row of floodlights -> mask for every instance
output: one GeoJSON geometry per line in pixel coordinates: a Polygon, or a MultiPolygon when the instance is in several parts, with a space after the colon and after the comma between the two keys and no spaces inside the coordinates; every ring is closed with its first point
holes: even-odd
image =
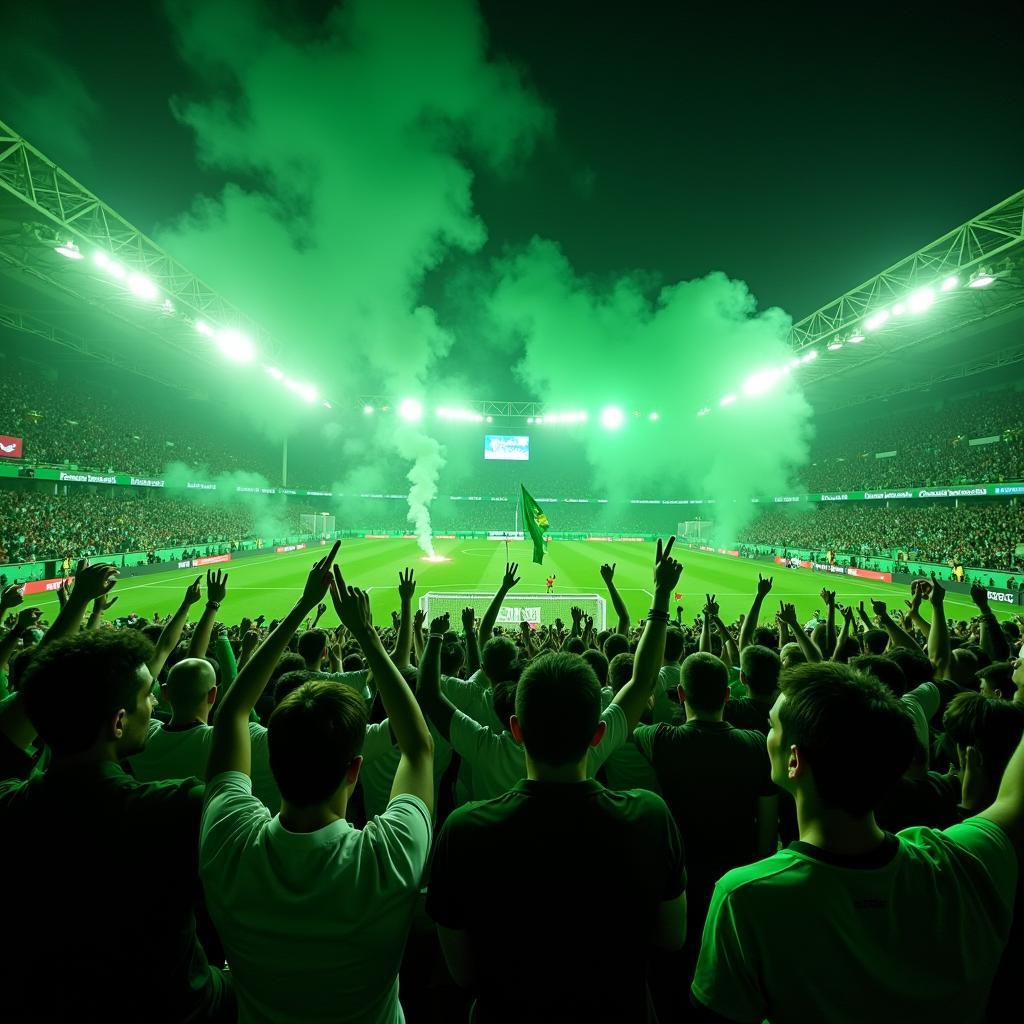
{"type": "MultiPolygon", "coordinates": [[[[583,411],[562,413],[549,413],[527,417],[527,423],[532,425],[577,424],[588,422],[589,414],[583,411]]],[[[437,418],[451,421],[481,423],[492,423],[494,417],[459,408],[439,407],[436,411],[437,418]]],[[[401,420],[415,424],[423,419],[425,411],[421,401],[412,397],[399,400],[394,410],[401,420]]],[[[599,419],[603,427],[613,430],[621,428],[626,420],[626,413],[618,406],[608,406],[600,412],[599,419]]],[[[388,413],[392,410],[390,405],[365,404],[362,411],[366,415],[373,415],[378,412],[388,413]]],[[[658,412],[649,412],[646,417],[650,421],[660,420],[658,412]]],[[[634,418],[641,415],[639,411],[633,411],[634,418]]]]}
{"type": "MultiPolygon", "coordinates": [[[[864,320],[860,328],[854,328],[847,337],[833,337],[826,345],[827,351],[836,352],[848,345],[855,345],[864,342],[867,335],[880,329],[891,320],[907,314],[921,314],[933,305],[939,292],[949,292],[959,286],[960,278],[956,275],[949,275],[936,288],[928,286],[917,289],[904,300],[874,312],[864,320]]],[[[810,349],[801,356],[793,358],[785,367],[760,371],[747,378],[741,388],[742,396],[756,397],[766,393],[798,367],[817,358],[818,350],[810,349]]],[[[966,286],[975,289],[987,287],[995,282],[996,278],[990,268],[979,268],[970,275],[966,286]]],[[[718,405],[724,408],[736,403],[741,396],[735,393],[724,395],[718,405]]],[[[705,416],[712,410],[706,406],[698,411],[697,416],[705,416]]]]}
{"type": "MultiPolygon", "coordinates": [[[[200,335],[209,339],[227,360],[240,364],[249,364],[256,360],[256,348],[249,337],[235,328],[218,328],[201,319],[195,321],[193,326],[200,335]]],[[[115,280],[121,282],[133,295],[144,301],[159,301],[161,293],[157,285],[145,275],[129,270],[103,250],[96,250],[92,257],[93,263],[115,280]]],[[[268,376],[282,383],[286,389],[311,404],[319,400],[318,390],[311,385],[290,378],[274,366],[265,365],[264,370],[268,376]]],[[[84,255],[73,240],[68,241],[55,247],[55,251],[66,258],[77,261],[84,259],[84,255]]],[[[169,298],[164,298],[159,310],[166,315],[172,315],[177,311],[169,298]]],[[[322,404],[324,408],[331,409],[333,404],[323,399],[322,404]]]]}

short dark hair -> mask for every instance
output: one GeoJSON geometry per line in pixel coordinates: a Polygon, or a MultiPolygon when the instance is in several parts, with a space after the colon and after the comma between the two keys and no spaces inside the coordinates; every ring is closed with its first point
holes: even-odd
{"type": "Polygon", "coordinates": [[[308,662],[323,655],[327,641],[327,633],[323,630],[318,628],[305,631],[298,637],[297,646],[298,653],[308,662]]]}
{"type": "Polygon", "coordinates": [[[886,652],[886,657],[895,662],[901,667],[906,678],[908,690],[914,688],[924,682],[931,681],[934,676],[934,668],[930,660],[922,651],[901,647],[894,647],[886,652]]]}
{"type": "Polygon", "coordinates": [[[943,714],[942,725],[948,739],[958,747],[974,746],[981,755],[983,771],[993,784],[998,784],[1024,732],[1024,708],[1011,701],[992,700],[978,693],[966,692],[955,695],[943,714]]]}
{"type": "Polygon", "coordinates": [[[304,659],[296,653],[292,652],[287,652],[281,656],[271,673],[269,683],[276,686],[276,682],[285,674],[292,671],[306,671],[306,664],[304,659]]]}
{"type": "Polygon", "coordinates": [[[133,714],[137,707],[140,687],[139,670],[148,664],[154,653],[153,646],[141,633],[131,630],[81,632],[42,648],[34,656],[25,675],[23,686],[26,713],[42,740],[58,756],[82,753],[95,743],[102,728],[121,709],[133,714]]]}
{"type": "Polygon", "coordinates": [[[342,671],[346,672],[359,671],[365,669],[365,664],[362,657],[358,654],[353,653],[346,655],[342,662],[342,671]]]}
{"type": "Polygon", "coordinates": [[[780,656],[776,650],[757,644],[751,644],[744,648],[740,655],[740,669],[743,674],[745,684],[754,696],[768,697],[776,692],[782,668],[780,656]]]}
{"type": "Polygon", "coordinates": [[[1016,685],[1012,682],[1013,666],[1011,662],[994,662],[977,672],[978,679],[986,682],[991,689],[997,691],[1001,697],[1007,700],[1012,699],[1016,691],[1016,685]]]}
{"type": "Polygon", "coordinates": [[[515,644],[510,638],[503,636],[492,636],[484,646],[481,655],[481,667],[493,684],[509,678],[518,656],[518,650],[515,644]]]}
{"type": "Polygon", "coordinates": [[[670,626],[666,631],[664,655],[664,660],[670,662],[674,662],[679,660],[683,652],[685,645],[685,636],[680,628],[670,626]]]}
{"type": "Polygon", "coordinates": [[[304,668],[287,671],[279,677],[274,685],[273,696],[275,706],[279,705],[287,696],[309,681],[320,678],[322,674],[317,671],[304,668]]]}
{"type": "Polygon", "coordinates": [[[610,634],[605,640],[602,647],[602,651],[607,658],[611,661],[617,654],[629,652],[629,643],[628,639],[625,635],[616,632],[610,634]]]}
{"type": "Polygon", "coordinates": [[[270,768],[283,799],[297,807],[309,807],[326,801],[340,786],[353,760],[361,751],[366,731],[368,711],[365,700],[349,686],[329,680],[315,679],[304,683],[285,697],[271,715],[268,727],[268,747],[270,768]]]}
{"type": "Polygon", "coordinates": [[[582,638],[578,636],[573,637],[569,637],[562,649],[569,653],[582,654],[586,648],[582,638]]]}
{"type": "Polygon", "coordinates": [[[871,654],[878,655],[884,653],[889,641],[889,635],[883,630],[872,628],[866,631],[863,635],[863,646],[866,652],[871,654]]]}
{"type": "Polygon", "coordinates": [[[632,676],[635,656],[629,653],[623,653],[615,656],[609,664],[607,682],[616,694],[627,684],[632,676]]]}
{"type": "Polygon", "coordinates": [[[685,703],[698,712],[710,713],[721,710],[725,703],[729,686],[728,671],[723,661],[714,655],[706,652],[698,652],[689,656],[682,662],[680,684],[685,693],[685,703]]]}
{"type": "Polygon", "coordinates": [[[514,681],[504,681],[494,685],[492,692],[492,707],[503,729],[507,729],[510,719],[515,712],[516,694],[518,683],[514,681]]]}
{"type": "Polygon", "coordinates": [[[446,640],[442,644],[440,656],[440,670],[443,675],[454,676],[461,668],[465,659],[465,653],[462,646],[458,641],[450,642],[446,640]]]}
{"type": "Polygon", "coordinates": [[[897,697],[903,696],[909,689],[904,671],[896,661],[884,655],[864,654],[853,659],[849,662],[852,667],[873,677],[881,682],[897,697]]]}
{"type": "Polygon", "coordinates": [[[601,686],[606,685],[608,678],[609,661],[602,652],[594,649],[588,649],[583,652],[581,656],[590,666],[598,679],[601,686]]]}
{"type": "Polygon", "coordinates": [[[601,712],[600,685],[591,667],[581,656],[558,652],[543,655],[531,662],[522,673],[516,696],[515,710],[527,753],[538,762],[552,766],[576,763],[586,754],[597,728],[601,712]]]}
{"type": "Polygon", "coordinates": [[[850,666],[830,661],[796,666],[781,673],[780,690],[784,698],[778,712],[784,750],[795,744],[812,769],[819,800],[826,806],[860,817],[872,812],[889,789],[902,777],[913,757],[917,743],[913,721],[901,702],[878,680],[850,666]],[[871,757],[864,757],[865,745],[870,743],[871,757]]]}
{"type": "Polygon", "coordinates": [[[778,650],[778,634],[776,630],[766,626],[756,626],[752,635],[752,643],[756,645],[768,648],[774,650],[778,650]]]}

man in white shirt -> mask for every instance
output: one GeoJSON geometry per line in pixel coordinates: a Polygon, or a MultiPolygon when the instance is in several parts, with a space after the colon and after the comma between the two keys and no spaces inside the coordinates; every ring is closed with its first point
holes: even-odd
{"type": "Polygon", "coordinates": [[[210,914],[222,938],[238,994],[240,1022],[345,1021],[360,1024],[398,1024],[405,1019],[398,1001],[398,972],[431,841],[433,745],[425,721],[406,682],[384,650],[372,626],[367,594],[346,585],[337,567],[329,574],[339,546],[336,542],[328,556],[314,564],[298,602],[245,667],[222,703],[214,728],[200,841],[200,870],[210,914]],[[366,702],[346,685],[314,679],[293,692],[274,711],[268,728],[271,766],[282,795],[281,814],[273,818],[251,794],[248,716],[290,637],[330,587],[337,614],[363,648],[401,754],[387,809],[359,832],[345,820],[347,805],[359,775],[367,717],[366,702]]]}
{"type": "MultiPolygon", "coordinates": [[[[130,765],[134,777],[142,783],[204,776],[214,729],[207,722],[217,696],[216,676],[212,667],[205,658],[187,658],[177,663],[168,674],[166,683],[161,685],[162,698],[172,707],[172,718],[167,724],[151,719],[145,748],[131,758],[130,765]]],[[[252,791],[274,814],[280,808],[280,795],[270,770],[266,727],[256,722],[249,722],[249,729],[252,748],[252,791]]]]}

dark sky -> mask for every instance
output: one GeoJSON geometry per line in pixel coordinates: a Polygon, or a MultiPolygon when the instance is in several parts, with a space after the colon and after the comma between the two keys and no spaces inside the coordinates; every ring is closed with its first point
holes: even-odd
{"type": "MultiPolygon", "coordinates": [[[[557,118],[554,134],[511,181],[479,177],[474,195],[495,247],[539,233],[559,240],[579,270],[598,275],[642,267],[672,281],[719,269],[747,281],[762,304],[781,304],[797,319],[1024,185],[1024,79],[1018,57],[1024,25],[1020,4],[995,2],[978,9],[890,4],[871,7],[708,5],[485,0],[493,50],[518,62],[557,118]]],[[[179,62],[160,3],[96,4],[84,18],[81,4],[60,0],[9,15],[1,46],[0,115],[143,230],[181,214],[198,191],[217,187],[194,163],[192,137],[170,113],[169,98],[195,87],[179,62]],[[61,82],[76,75],[89,98],[62,109],[51,97],[75,92],[61,82]]],[[[326,4],[310,0],[294,8],[311,22],[326,4]]]]}

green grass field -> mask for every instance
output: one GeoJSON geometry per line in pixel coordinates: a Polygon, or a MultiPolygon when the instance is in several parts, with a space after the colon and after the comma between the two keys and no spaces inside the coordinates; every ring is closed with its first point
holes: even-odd
{"type": "MultiPolygon", "coordinates": [[[[759,571],[775,575],[774,588],[766,601],[761,621],[771,625],[780,598],[794,603],[801,623],[823,605],[818,595],[826,582],[837,590],[841,604],[877,597],[887,601],[891,608],[901,608],[909,590],[904,585],[869,582],[842,576],[825,577],[807,570],[786,570],[769,564],[683,549],[675,551],[685,567],[680,585],[685,622],[692,622],[702,607],[705,593],[716,593],[726,622],[748,610],[759,571]]],[[[416,571],[417,599],[428,591],[493,591],[503,576],[506,544],[497,541],[437,540],[436,552],[450,560],[436,563],[425,562],[413,540],[343,540],[338,561],[348,582],[370,590],[375,622],[390,624],[390,611],[398,609],[397,582],[399,569],[411,565],[416,571]]],[[[635,621],[649,609],[654,545],[650,543],[552,542],[543,566],[531,563],[532,545],[521,541],[508,544],[510,557],[519,562],[521,581],[515,593],[544,593],[544,578],[550,573],[557,575],[556,592],[606,594],[598,569],[604,561],[616,563],[616,582],[635,621]]],[[[220,619],[228,624],[263,613],[270,619],[283,615],[297,596],[306,573],[320,549],[312,548],[287,554],[270,553],[218,566],[229,571],[228,595],[220,619]]],[[[136,612],[148,618],[156,611],[162,614],[175,610],[188,583],[200,572],[174,569],[165,573],[125,579],[115,587],[120,600],[107,617],[136,612]]],[[[975,609],[967,595],[950,593],[946,598],[947,615],[958,619],[971,617],[975,609]]],[[[30,595],[25,603],[41,607],[48,618],[56,613],[56,595],[30,595]]],[[[1015,609],[995,608],[999,617],[1010,617],[1015,609]]],[[[326,625],[335,623],[333,609],[323,618],[326,625]]],[[[198,617],[202,604],[193,610],[192,619],[198,617]]],[[[614,614],[609,603],[608,617],[614,623],[614,614]]]]}

